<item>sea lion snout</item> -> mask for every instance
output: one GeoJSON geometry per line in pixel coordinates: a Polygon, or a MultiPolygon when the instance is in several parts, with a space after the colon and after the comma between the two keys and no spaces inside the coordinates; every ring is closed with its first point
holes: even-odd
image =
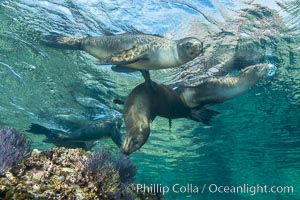
{"type": "Polygon", "coordinates": [[[125,139],[122,146],[122,152],[127,155],[128,155],[139,149],[143,146],[146,141],[148,137],[146,138],[138,136],[132,136],[134,137],[129,137],[125,138],[125,139]]]}
{"type": "Polygon", "coordinates": [[[128,132],[122,145],[122,151],[123,153],[128,155],[139,149],[144,145],[148,138],[150,133],[150,129],[149,124],[148,125],[141,127],[136,126],[131,128],[128,132]]]}
{"type": "Polygon", "coordinates": [[[122,151],[125,155],[129,155],[130,154],[139,148],[140,148],[138,144],[138,140],[135,138],[130,137],[132,138],[127,138],[125,139],[123,144],[122,147],[122,151]]]}
{"type": "Polygon", "coordinates": [[[249,76],[250,78],[252,73],[254,78],[255,77],[260,78],[264,76],[268,73],[268,68],[267,64],[256,64],[258,65],[253,65],[246,68],[242,70],[242,74],[243,72],[244,74],[249,76]]]}
{"type": "Polygon", "coordinates": [[[185,38],[178,41],[178,52],[180,56],[181,59],[185,60],[185,62],[187,62],[191,60],[200,55],[203,51],[203,41],[202,43],[199,39],[192,37],[187,37],[189,38],[185,38]]]}
{"type": "Polygon", "coordinates": [[[192,52],[195,54],[199,55],[199,54],[203,53],[204,49],[203,44],[204,43],[198,40],[196,40],[193,44],[192,48],[192,52]]]}

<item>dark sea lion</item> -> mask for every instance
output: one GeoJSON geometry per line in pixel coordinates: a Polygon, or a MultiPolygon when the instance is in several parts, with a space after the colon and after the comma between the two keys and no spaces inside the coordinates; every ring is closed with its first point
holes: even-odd
{"type": "Polygon", "coordinates": [[[213,77],[205,79],[202,83],[196,86],[182,86],[178,87],[175,91],[181,98],[186,105],[191,108],[207,105],[213,105],[211,104],[221,103],[225,101],[233,98],[243,93],[258,82],[261,78],[267,74],[268,68],[267,64],[256,64],[243,69],[238,76],[232,76],[218,77],[220,78],[213,77]]]}
{"type": "Polygon", "coordinates": [[[36,134],[42,134],[46,135],[47,139],[42,141],[46,143],[51,143],[58,147],[73,148],[81,148],[85,150],[89,150],[94,146],[94,142],[88,142],[76,141],[72,141],[61,139],[58,137],[61,135],[65,135],[70,134],[61,130],[49,128],[46,127],[38,124],[32,123],[27,131],[28,132],[36,134]]]}
{"type": "MultiPolygon", "coordinates": [[[[223,102],[239,95],[246,91],[252,86],[257,83],[262,76],[266,75],[268,67],[264,64],[253,65],[242,70],[240,74],[236,77],[228,76],[220,78],[211,78],[205,79],[202,83],[197,86],[192,87],[186,86],[180,86],[175,90],[173,90],[169,87],[164,85],[160,85],[152,81],[152,87],[149,87],[149,83],[146,82],[135,87],[125,101],[124,108],[124,115],[126,130],[126,134],[125,139],[122,145],[122,149],[125,154],[130,154],[142,147],[149,137],[150,131],[149,122],[157,116],[165,117],[170,119],[183,118],[187,118],[207,124],[210,122],[212,117],[218,113],[208,109],[204,106],[223,102]]],[[[120,99],[117,103],[123,103],[120,99]]]]}
{"type": "MultiPolygon", "coordinates": [[[[204,107],[192,109],[185,105],[178,94],[169,87],[165,85],[160,85],[152,81],[152,88],[147,83],[143,83],[134,88],[128,96],[125,101],[124,106],[124,119],[126,130],[126,134],[125,139],[122,145],[122,151],[126,154],[130,154],[135,151],[142,147],[147,140],[149,136],[150,132],[150,121],[154,119],[157,115],[163,117],[170,119],[183,118],[188,118],[200,122],[207,124],[210,122],[212,117],[218,113],[205,108],[204,107]]],[[[118,103],[122,103],[122,100],[118,100],[118,103]]]]}
{"type": "Polygon", "coordinates": [[[31,124],[30,128],[28,132],[39,134],[44,134],[47,136],[47,140],[44,142],[53,143],[57,146],[63,146],[67,147],[72,148],[78,147],[83,148],[90,146],[92,140],[93,141],[107,138],[111,138],[119,147],[122,142],[122,136],[120,130],[122,123],[122,119],[101,119],[87,123],[86,123],[79,128],[75,130],[70,133],[65,132],[61,130],[47,128],[43,126],[36,124],[31,124]]]}
{"type": "Polygon", "coordinates": [[[49,46],[59,48],[77,50],[82,50],[101,60],[99,64],[106,65],[115,65],[143,70],[152,70],[177,67],[190,61],[199,55],[203,50],[203,43],[196,38],[190,37],[177,40],[170,40],[161,36],[156,35],[138,34],[121,34],[119,35],[101,36],[97,37],[75,38],[59,36],[44,36],[42,40],[49,46]]]}

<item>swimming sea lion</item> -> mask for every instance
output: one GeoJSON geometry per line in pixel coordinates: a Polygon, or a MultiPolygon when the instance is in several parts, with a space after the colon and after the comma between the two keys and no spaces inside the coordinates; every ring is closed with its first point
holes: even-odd
{"type": "Polygon", "coordinates": [[[243,69],[238,76],[232,76],[218,77],[220,78],[213,77],[205,79],[202,83],[196,86],[181,86],[176,89],[175,90],[185,104],[186,105],[191,108],[219,103],[221,103],[225,101],[233,98],[243,93],[258,82],[260,78],[266,75],[268,71],[268,64],[256,64],[243,69]]]}
{"type": "MultiPolygon", "coordinates": [[[[149,87],[149,83],[146,82],[134,88],[125,101],[124,110],[124,117],[126,129],[126,134],[125,139],[122,145],[122,149],[125,154],[130,154],[142,147],[149,137],[150,131],[149,122],[157,116],[165,117],[170,119],[181,118],[187,118],[207,124],[211,121],[212,117],[218,113],[208,109],[204,106],[223,102],[239,95],[246,91],[252,86],[257,83],[259,79],[267,73],[267,66],[263,64],[257,64],[243,69],[237,77],[228,76],[221,78],[209,78],[203,81],[200,85],[192,87],[186,86],[179,86],[177,89],[173,90],[169,87],[164,85],[159,85],[152,81],[152,87],[149,87]]],[[[117,102],[122,104],[122,101],[117,102]]]]}
{"type": "Polygon", "coordinates": [[[119,147],[122,142],[122,136],[120,130],[122,123],[122,119],[100,119],[98,120],[89,122],[83,125],[79,128],[75,130],[70,133],[65,132],[61,130],[47,128],[37,124],[31,124],[30,129],[26,131],[38,134],[45,134],[47,137],[46,143],[47,142],[53,143],[58,146],[72,147],[70,148],[78,147],[85,148],[83,147],[90,144],[86,143],[89,142],[110,137],[119,147]]]}
{"type": "Polygon", "coordinates": [[[82,50],[101,60],[99,64],[106,65],[115,65],[143,70],[152,70],[177,67],[192,60],[200,54],[203,50],[203,43],[196,38],[190,37],[177,40],[170,40],[161,36],[144,34],[122,34],[118,35],[102,36],[97,37],[75,38],[59,36],[44,36],[43,41],[49,46],[59,48],[77,50],[82,50]]]}
{"type": "MultiPolygon", "coordinates": [[[[143,83],[134,88],[125,100],[123,113],[126,130],[126,134],[125,139],[122,145],[122,151],[126,154],[130,154],[135,151],[142,147],[147,140],[149,136],[150,132],[150,120],[154,120],[155,116],[159,116],[171,119],[182,118],[188,118],[200,122],[207,124],[210,122],[212,117],[218,113],[205,108],[204,107],[192,109],[185,105],[178,94],[169,87],[165,85],[160,85],[152,81],[152,88],[147,83],[143,83]]],[[[118,100],[119,104],[123,101],[118,100]]]]}
{"type": "Polygon", "coordinates": [[[94,142],[93,141],[89,142],[75,141],[70,141],[62,139],[59,138],[60,135],[65,135],[70,134],[61,130],[48,128],[38,124],[32,123],[27,131],[28,132],[36,134],[42,134],[46,135],[47,139],[42,141],[46,143],[51,143],[58,147],[73,148],[81,148],[85,150],[89,150],[94,146],[94,142]]]}

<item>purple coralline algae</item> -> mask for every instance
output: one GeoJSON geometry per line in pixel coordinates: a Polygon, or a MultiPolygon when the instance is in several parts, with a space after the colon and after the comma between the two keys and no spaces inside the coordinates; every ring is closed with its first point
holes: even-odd
{"type": "Polygon", "coordinates": [[[31,144],[22,133],[18,132],[16,129],[10,128],[0,129],[0,176],[5,174],[7,170],[17,168],[19,163],[28,156],[30,155],[30,150],[31,144]]]}
{"type": "Polygon", "coordinates": [[[131,164],[129,157],[121,153],[119,153],[115,159],[108,151],[104,150],[101,151],[97,150],[90,156],[90,158],[86,164],[86,172],[89,172],[93,174],[94,180],[96,183],[101,185],[103,181],[100,180],[104,177],[114,177],[116,173],[118,175],[116,179],[112,179],[118,187],[114,188],[107,189],[108,193],[107,194],[110,198],[115,199],[121,199],[122,194],[126,194],[128,199],[130,195],[131,197],[130,193],[126,193],[126,189],[130,187],[134,180],[134,177],[136,173],[136,167],[131,164]]]}

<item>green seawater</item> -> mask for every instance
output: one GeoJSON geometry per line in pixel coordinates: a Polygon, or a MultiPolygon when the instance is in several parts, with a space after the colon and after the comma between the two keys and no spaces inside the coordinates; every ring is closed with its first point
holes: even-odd
{"type": "MultiPolygon", "coordinates": [[[[98,66],[95,58],[83,52],[54,49],[45,46],[40,40],[41,36],[53,33],[79,37],[142,31],[148,33],[162,34],[175,39],[187,36],[196,36],[205,40],[206,49],[204,56],[211,57],[204,62],[174,70],[151,71],[152,79],[160,83],[171,84],[181,78],[192,76],[197,79],[201,79],[204,71],[213,66],[221,66],[242,41],[250,42],[253,52],[264,52],[266,58],[262,61],[276,65],[275,74],[265,78],[240,97],[209,107],[221,113],[214,118],[211,127],[185,119],[173,119],[171,130],[167,119],[158,117],[151,125],[151,134],[146,144],[138,151],[131,155],[132,161],[138,167],[135,183],[149,187],[155,186],[165,193],[165,199],[226,200],[242,200],[253,199],[264,200],[300,200],[300,74],[299,1],[265,2],[256,1],[252,4],[242,1],[156,1],[142,2],[69,0],[65,1],[1,0],[0,8],[0,127],[14,127],[24,132],[33,142],[33,147],[41,150],[54,146],[49,143],[44,143],[45,136],[32,134],[25,131],[31,123],[39,123],[49,127],[62,128],[60,122],[66,119],[79,120],[93,119],[121,114],[122,107],[113,104],[113,99],[119,96],[125,96],[137,85],[143,81],[142,76],[138,73],[125,74],[112,72],[109,66],[98,66]]],[[[119,150],[110,139],[97,141],[97,148],[106,148],[115,153],[119,150]]],[[[239,67],[240,63],[235,63],[233,67],[239,67]]]]}

